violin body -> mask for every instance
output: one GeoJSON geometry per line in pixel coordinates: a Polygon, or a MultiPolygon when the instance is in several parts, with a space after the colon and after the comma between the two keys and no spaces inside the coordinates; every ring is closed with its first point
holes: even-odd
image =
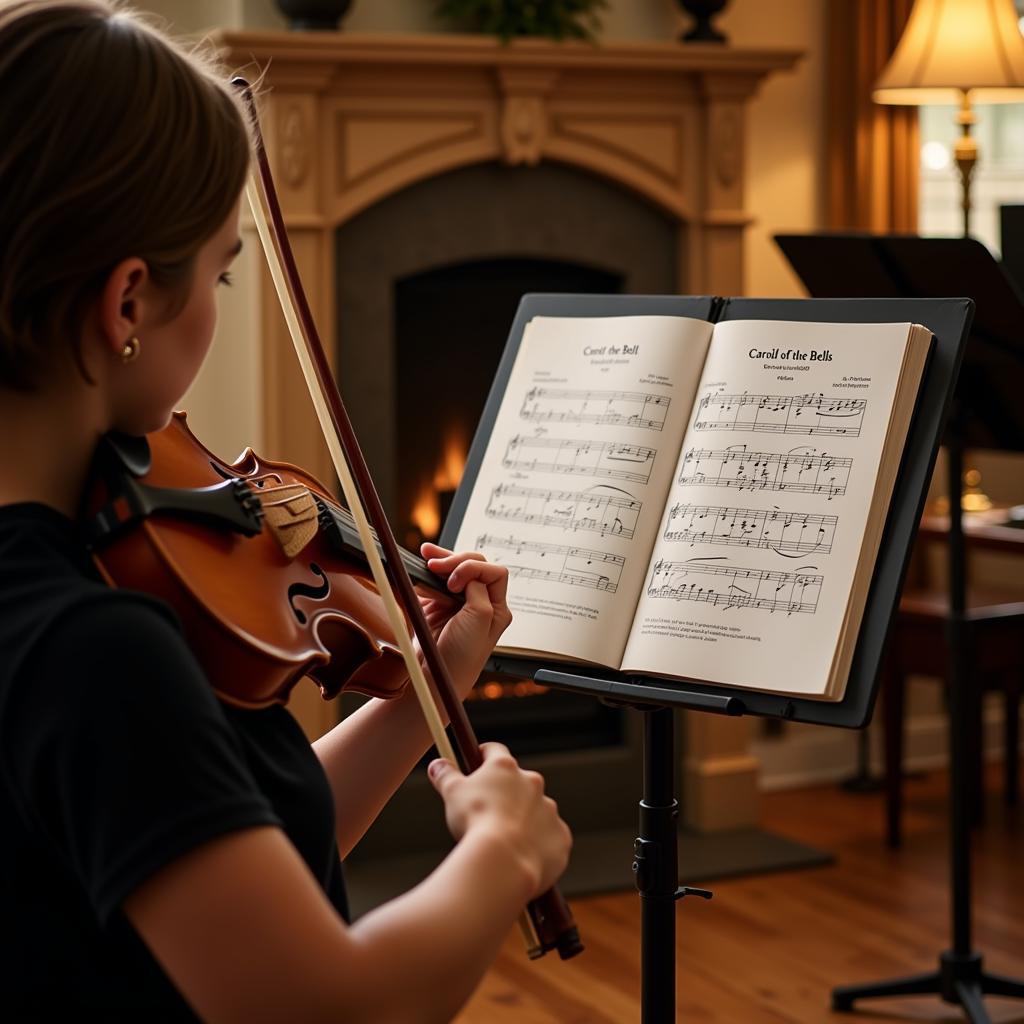
{"type": "MultiPolygon", "coordinates": [[[[345,514],[322,483],[291,464],[263,460],[249,448],[233,463],[225,463],[203,446],[187,426],[185,413],[175,413],[168,427],[148,436],[151,465],[136,466],[127,493],[119,493],[108,472],[89,502],[93,512],[115,523],[92,548],[99,569],[110,585],[140,590],[166,601],[179,616],[187,638],[219,696],[232,703],[252,707],[286,702],[294,685],[308,674],[328,700],[346,689],[386,699],[402,693],[409,675],[364,556],[340,539],[339,520],[345,514]],[[221,508],[233,502],[247,529],[227,522],[228,517],[173,495],[216,496],[221,508]],[[151,506],[139,514],[139,494],[151,506]]],[[[455,600],[435,576],[431,596],[455,600]]]]}

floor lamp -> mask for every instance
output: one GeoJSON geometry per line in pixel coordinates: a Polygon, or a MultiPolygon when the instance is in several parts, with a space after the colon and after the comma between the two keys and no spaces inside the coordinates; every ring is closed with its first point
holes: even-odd
{"type": "Polygon", "coordinates": [[[971,131],[976,121],[972,103],[1024,102],[1024,44],[1013,0],[916,0],[897,48],[876,83],[873,96],[877,103],[913,105],[958,103],[960,108],[956,119],[962,132],[955,145],[954,154],[961,176],[964,237],[969,235],[971,181],[978,156],[978,144],[971,131]]]}

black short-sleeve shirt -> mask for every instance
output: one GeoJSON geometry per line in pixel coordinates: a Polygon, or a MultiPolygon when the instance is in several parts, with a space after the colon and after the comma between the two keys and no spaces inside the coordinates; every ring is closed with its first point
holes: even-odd
{"type": "Polygon", "coordinates": [[[333,801],[325,774],[300,728],[284,707],[245,711],[218,701],[167,607],[141,594],[107,588],[96,574],[70,520],[42,504],[0,506],[0,901],[0,1015],[15,1021],[66,1019],[155,1021],[195,1019],[119,909],[124,899],[145,879],[190,849],[232,830],[270,825],[283,828],[343,918],[348,912],[334,829],[333,801]]]}

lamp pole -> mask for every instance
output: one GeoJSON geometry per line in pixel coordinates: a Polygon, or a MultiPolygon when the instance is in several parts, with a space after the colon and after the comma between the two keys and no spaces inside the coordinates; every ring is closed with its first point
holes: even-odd
{"type": "Polygon", "coordinates": [[[961,136],[955,141],[954,154],[960,175],[962,195],[961,202],[963,218],[963,237],[969,237],[969,225],[971,205],[970,193],[973,174],[978,157],[978,148],[977,141],[971,133],[977,119],[972,109],[969,90],[962,90],[960,108],[956,119],[961,129],[961,136]]]}

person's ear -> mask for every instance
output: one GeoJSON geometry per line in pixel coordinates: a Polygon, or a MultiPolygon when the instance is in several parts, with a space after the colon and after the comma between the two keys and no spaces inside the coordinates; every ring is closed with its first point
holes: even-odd
{"type": "Polygon", "coordinates": [[[140,258],[132,257],[122,261],[114,267],[108,276],[101,294],[98,312],[100,329],[104,345],[112,354],[124,359],[131,358],[130,352],[133,346],[137,350],[139,332],[145,327],[147,311],[145,295],[149,281],[148,265],[140,258]]]}

